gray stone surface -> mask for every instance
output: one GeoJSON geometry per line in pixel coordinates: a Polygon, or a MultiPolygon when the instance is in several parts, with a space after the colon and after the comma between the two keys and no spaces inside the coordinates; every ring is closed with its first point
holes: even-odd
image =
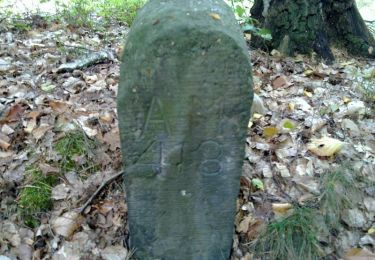
{"type": "Polygon", "coordinates": [[[131,248],[136,248],[136,256],[141,259],[228,259],[232,242],[236,198],[239,190],[239,181],[244,154],[245,140],[252,99],[251,67],[245,42],[231,10],[224,2],[212,0],[176,0],[151,0],[139,13],[129,33],[124,53],[118,97],[118,111],[127,198],[131,248]]]}
{"type": "Polygon", "coordinates": [[[366,224],[366,220],[364,214],[358,209],[347,209],[349,210],[345,210],[342,216],[342,219],[348,226],[356,228],[362,228],[366,224]]]}

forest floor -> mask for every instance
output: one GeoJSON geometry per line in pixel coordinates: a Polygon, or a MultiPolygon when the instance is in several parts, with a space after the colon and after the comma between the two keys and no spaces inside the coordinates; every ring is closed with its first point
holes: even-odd
{"type": "MultiPolygon", "coordinates": [[[[116,27],[96,32],[35,20],[34,27],[22,32],[1,28],[0,35],[0,259],[130,259],[133,249],[127,246],[128,236],[126,225],[127,206],[121,175],[121,154],[116,109],[116,98],[119,79],[120,56],[128,28],[116,27]],[[85,61],[94,55],[107,58],[96,64],[88,63],[86,68],[69,71],[70,62],[85,61]],[[97,190],[104,183],[103,189],[97,190]]],[[[328,259],[355,259],[360,256],[375,258],[375,61],[349,57],[345,53],[336,51],[336,63],[328,66],[311,56],[283,57],[276,51],[271,55],[255,50],[250,53],[253,65],[254,91],[263,99],[264,109],[257,109],[249,125],[243,173],[236,217],[232,259],[251,260],[254,255],[273,257],[279,247],[295,259],[321,257],[328,259]]]]}

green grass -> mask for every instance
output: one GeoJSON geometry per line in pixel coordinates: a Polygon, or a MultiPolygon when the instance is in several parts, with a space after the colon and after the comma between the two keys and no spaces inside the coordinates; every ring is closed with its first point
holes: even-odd
{"type": "Polygon", "coordinates": [[[99,15],[103,17],[107,21],[115,21],[125,23],[130,26],[133,22],[137,12],[139,8],[140,8],[145,4],[146,0],[106,0],[101,4],[99,6],[99,15]]]}
{"type": "Polygon", "coordinates": [[[259,236],[252,244],[252,251],[262,259],[278,259],[282,260],[293,259],[318,259],[320,250],[317,235],[325,236],[340,229],[342,213],[346,209],[354,207],[357,202],[361,201],[362,192],[359,187],[362,183],[367,183],[366,179],[360,179],[359,174],[346,163],[332,172],[327,172],[321,175],[320,184],[321,194],[305,204],[305,206],[296,205],[291,213],[284,218],[272,220],[259,235],[259,236]]]}
{"type": "Polygon", "coordinates": [[[80,172],[88,172],[95,169],[95,164],[92,162],[93,152],[96,147],[96,142],[88,138],[83,132],[79,131],[74,131],[68,133],[62,138],[55,143],[55,149],[61,157],[60,163],[60,167],[63,172],[66,172],[74,170],[80,172]],[[79,158],[79,160],[76,159],[79,158]]]}
{"type": "Polygon", "coordinates": [[[321,211],[325,217],[325,221],[329,229],[330,228],[339,228],[341,215],[344,209],[351,208],[355,202],[359,200],[360,192],[356,186],[357,182],[356,172],[348,165],[343,165],[335,171],[325,173],[321,178],[321,188],[320,207],[321,211]]]}
{"type": "Polygon", "coordinates": [[[43,175],[41,171],[37,167],[31,166],[26,170],[27,183],[21,190],[19,194],[18,205],[19,212],[21,217],[26,225],[32,228],[36,227],[39,223],[39,217],[40,213],[45,212],[53,208],[53,202],[51,196],[52,187],[58,183],[58,176],[54,175],[48,176],[43,175]]]}
{"type": "Polygon", "coordinates": [[[319,248],[317,239],[316,228],[314,225],[314,216],[317,212],[310,208],[296,206],[291,214],[281,219],[271,221],[260,235],[253,246],[256,254],[263,259],[275,259],[286,260],[293,259],[297,260],[312,259],[319,259],[319,248]]]}
{"type": "Polygon", "coordinates": [[[72,0],[67,4],[60,4],[59,8],[61,17],[65,22],[74,27],[99,28],[114,22],[120,23],[124,23],[130,26],[132,24],[138,10],[141,7],[145,4],[146,0],[104,0],[98,1],[76,0],[72,0]]]}

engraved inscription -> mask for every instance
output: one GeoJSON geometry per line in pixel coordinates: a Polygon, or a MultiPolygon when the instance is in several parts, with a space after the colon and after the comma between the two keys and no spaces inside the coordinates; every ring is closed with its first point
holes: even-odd
{"type": "Polygon", "coordinates": [[[219,157],[221,153],[221,149],[219,144],[217,142],[211,141],[206,141],[201,144],[200,148],[203,154],[204,158],[209,159],[214,159],[219,157]]]}
{"type": "Polygon", "coordinates": [[[158,131],[167,135],[170,135],[170,129],[169,125],[167,121],[164,117],[164,112],[162,103],[159,98],[155,97],[154,97],[151,102],[150,108],[149,108],[146,119],[143,129],[142,133],[141,138],[147,135],[147,131],[150,130],[150,132],[154,133],[158,131]]]}
{"type": "Polygon", "coordinates": [[[220,129],[220,133],[223,137],[228,138],[232,138],[237,136],[240,129],[240,127],[238,123],[233,119],[226,118],[221,120],[219,128],[220,129]]]}
{"type": "Polygon", "coordinates": [[[204,175],[209,176],[216,175],[221,172],[221,165],[219,160],[205,160],[200,164],[199,171],[204,175]]]}
{"type": "Polygon", "coordinates": [[[217,142],[211,140],[207,141],[206,141],[201,144],[198,150],[202,155],[202,161],[199,166],[199,171],[202,175],[207,176],[214,176],[220,173],[222,169],[221,163],[219,159],[221,155],[222,152],[221,145],[217,142]]]}
{"type": "Polygon", "coordinates": [[[135,165],[143,167],[142,169],[148,169],[144,167],[146,167],[156,174],[160,175],[160,177],[166,176],[168,172],[172,174],[182,174],[182,160],[183,144],[167,145],[166,140],[161,139],[151,142],[139,156],[135,163],[135,165]]]}

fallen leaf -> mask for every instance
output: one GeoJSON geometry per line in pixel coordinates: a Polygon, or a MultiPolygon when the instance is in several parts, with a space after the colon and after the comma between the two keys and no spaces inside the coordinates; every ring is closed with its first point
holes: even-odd
{"type": "Polygon", "coordinates": [[[289,119],[284,119],[280,122],[279,126],[283,133],[284,132],[289,132],[295,129],[296,127],[296,123],[289,119]]]}
{"type": "Polygon", "coordinates": [[[118,128],[116,127],[117,128],[113,128],[111,131],[104,134],[103,138],[104,142],[110,145],[110,150],[112,151],[116,151],[119,147],[120,149],[120,138],[118,128]]]}
{"type": "Polygon", "coordinates": [[[287,166],[281,163],[275,163],[276,168],[277,168],[280,173],[280,174],[283,178],[287,178],[291,177],[290,172],[287,166]]]}
{"type": "Polygon", "coordinates": [[[215,20],[220,20],[221,18],[219,14],[215,13],[209,13],[209,16],[215,20]]]}
{"type": "Polygon", "coordinates": [[[88,84],[92,84],[98,81],[98,76],[96,75],[88,75],[84,77],[85,82],[88,84]]]}
{"type": "Polygon", "coordinates": [[[304,91],[304,95],[310,98],[313,96],[313,93],[309,91],[305,90],[304,91]]]}
{"type": "Polygon", "coordinates": [[[305,71],[304,74],[304,75],[308,77],[309,76],[313,75],[314,73],[314,71],[310,69],[309,69],[305,71]]]}
{"type": "Polygon", "coordinates": [[[289,210],[293,208],[292,204],[288,203],[273,203],[272,206],[272,208],[275,213],[284,214],[289,210]]]}
{"type": "Polygon", "coordinates": [[[107,123],[109,123],[113,121],[113,115],[112,117],[111,113],[107,112],[105,113],[99,117],[99,119],[107,123]]]}
{"type": "Polygon", "coordinates": [[[245,216],[238,225],[237,224],[236,231],[239,233],[246,233],[248,231],[249,225],[253,219],[254,218],[250,215],[246,216],[245,216]]]}
{"type": "Polygon", "coordinates": [[[66,238],[69,238],[74,232],[76,230],[81,226],[81,221],[82,217],[79,213],[72,211],[65,213],[61,216],[52,221],[52,228],[57,235],[61,235],[66,238]]]}
{"type": "Polygon", "coordinates": [[[0,147],[5,150],[7,150],[10,146],[10,140],[7,136],[0,133],[0,147]]]}
{"type": "Polygon", "coordinates": [[[371,260],[375,259],[375,254],[365,248],[352,248],[345,254],[344,259],[345,260],[371,260]]]}
{"type": "Polygon", "coordinates": [[[265,127],[263,130],[263,136],[269,138],[273,137],[278,134],[278,129],[275,127],[265,127]]]}
{"type": "Polygon", "coordinates": [[[6,158],[11,156],[15,153],[11,152],[4,152],[0,151],[0,159],[6,158]]]}
{"type": "Polygon", "coordinates": [[[55,200],[62,200],[68,198],[70,192],[70,188],[64,183],[58,185],[54,187],[53,186],[51,197],[55,200]]]}
{"type": "Polygon", "coordinates": [[[259,179],[257,178],[255,178],[251,180],[251,184],[257,189],[262,190],[264,190],[264,186],[263,182],[259,179]]]}
{"type": "Polygon", "coordinates": [[[339,105],[335,104],[330,104],[330,109],[332,112],[336,112],[339,108],[339,105]]]}
{"type": "Polygon", "coordinates": [[[68,104],[64,102],[56,100],[53,100],[49,102],[49,106],[51,107],[53,111],[60,113],[64,113],[68,108],[68,104]]]}
{"type": "Polygon", "coordinates": [[[275,57],[278,57],[279,58],[283,56],[278,50],[274,49],[271,51],[271,55],[275,57]]]}
{"type": "Polygon", "coordinates": [[[345,96],[342,98],[342,99],[345,105],[346,104],[348,103],[351,102],[351,99],[345,96]]]}
{"type": "Polygon", "coordinates": [[[56,86],[56,85],[49,83],[45,83],[41,85],[41,89],[46,92],[50,92],[57,87],[56,86]]]}
{"type": "Polygon", "coordinates": [[[120,245],[116,245],[118,246],[111,246],[104,248],[101,252],[101,257],[105,260],[126,259],[128,259],[127,254],[128,256],[128,250],[124,247],[120,245]]]}
{"type": "Polygon", "coordinates": [[[53,128],[52,126],[44,125],[41,126],[34,130],[32,132],[33,137],[38,141],[40,139],[45,135],[45,133],[53,128]]]}
{"type": "Polygon", "coordinates": [[[288,82],[287,78],[285,77],[287,76],[282,75],[280,76],[278,76],[274,81],[273,79],[272,86],[275,88],[290,87],[288,86],[294,85],[292,83],[288,82]]]}
{"type": "Polygon", "coordinates": [[[27,114],[27,118],[31,119],[27,122],[25,129],[24,127],[24,131],[27,133],[31,133],[36,126],[37,124],[37,118],[40,116],[41,112],[39,111],[32,111],[27,114]]]}
{"type": "Polygon", "coordinates": [[[344,144],[344,143],[339,140],[333,138],[327,137],[322,137],[324,138],[316,139],[311,139],[310,143],[307,144],[307,149],[313,153],[319,156],[331,156],[339,152],[342,148],[344,144]]]}
{"type": "Polygon", "coordinates": [[[254,119],[260,119],[264,116],[262,114],[254,113],[253,116],[254,119]]]}
{"type": "Polygon", "coordinates": [[[54,167],[48,164],[44,163],[39,163],[38,165],[40,170],[41,170],[44,175],[46,175],[52,173],[59,173],[60,171],[60,169],[56,167],[54,167]]]}
{"type": "Polygon", "coordinates": [[[4,124],[2,128],[1,127],[1,132],[5,134],[5,135],[9,135],[14,133],[14,129],[9,126],[10,125],[4,124]]]}
{"type": "Polygon", "coordinates": [[[106,215],[115,208],[115,202],[112,200],[108,200],[104,201],[104,202],[94,206],[96,207],[94,208],[97,208],[99,213],[103,215],[106,215]]]}
{"type": "Polygon", "coordinates": [[[19,121],[25,110],[25,108],[20,104],[15,104],[6,112],[4,118],[0,119],[0,123],[7,123],[19,121]]]}

